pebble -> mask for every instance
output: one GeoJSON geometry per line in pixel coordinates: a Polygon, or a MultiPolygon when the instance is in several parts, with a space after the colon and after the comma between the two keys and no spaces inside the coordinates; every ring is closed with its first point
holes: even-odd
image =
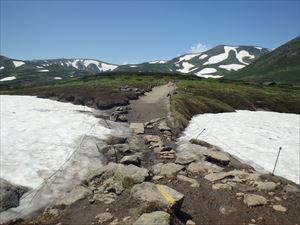
{"type": "Polygon", "coordinates": [[[273,209],[280,212],[285,212],[288,210],[286,208],[281,205],[273,205],[273,209]]]}

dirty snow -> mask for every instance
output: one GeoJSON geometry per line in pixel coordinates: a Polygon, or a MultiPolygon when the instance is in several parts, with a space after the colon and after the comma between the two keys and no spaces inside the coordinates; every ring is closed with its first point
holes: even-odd
{"type": "MultiPolygon", "coordinates": [[[[79,112],[79,110],[92,111],[92,109],[83,106],[73,105],[69,103],[63,103],[46,99],[41,99],[30,96],[8,96],[0,95],[1,105],[1,164],[1,177],[13,183],[33,188],[35,188],[41,184],[45,178],[49,176],[62,165],[75,149],[78,144],[76,141],[89,131],[92,125],[96,123],[98,119],[91,115],[85,113],[79,112]]],[[[104,138],[110,131],[104,127],[98,127],[97,133],[97,137],[104,138]]]]}
{"type": "Polygon", "coordinates": [[[202,129],[206,128],[205,132],[199,138],[219,147],[253,166],[258,170],[266,172],[272,172],[277,155],[280,146],[282,149],[275,173],[300,184],[300,173],[299,168],[300,156],[299,141],[300,131],[299,127],[300,118],[300,114],[292,114],[271,112],[259,111],[256,112],[240,110],[232,113],[207,114],[199,115],[192,118],[181,139],[188,140],[197,136],[202,129]]]}
{"type": "Polygon", "coordinates": [[[225,69],[229,71],[234,70],[236,71],[245,67],[245,65],[237,64],[230,64],[226,65],[219,65],[219,67],[225,69]]]}
{"type": "Polygon", "coordinates": [[[16,68],[21,66],[25,64],[25,62],[21,61],[13,61],[13,63],[16,68]]]}
{"type": "Polygon", "coordinates": [[[194,74],[198,75],[196,76],[207,74],[214,73],[218,71],[214,68],[205,68],[200,71],[194,74]]]}
{"type": "Polygon", "coordinates": [[[196,66],[187,62],[183,62],[182,64],[183,68],[181,69],[177,69],[178,72],[184,73],[188,73],[192,71],[194,71],[190,69],[196,66]]]}
{"type": "Polygon", "coordinates": [[[0,79],[0,82],[5,81],[9,81],[14,80],[17,78],[14,76],[10,76],[8,77],[7,77],[0,79]]]}

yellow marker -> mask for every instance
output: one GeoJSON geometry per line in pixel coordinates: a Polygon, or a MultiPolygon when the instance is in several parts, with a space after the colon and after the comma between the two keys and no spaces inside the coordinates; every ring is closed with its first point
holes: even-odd
{"type": "Polygon", "coordinates": [[[161,185],[157,184],[156,183],[156,187],[158,190],[162,195],[168,203],[173,204],[171,205],[175,204],[176,201],[175,200],[169,193],[165,190],[164,189],[161,185]]]}

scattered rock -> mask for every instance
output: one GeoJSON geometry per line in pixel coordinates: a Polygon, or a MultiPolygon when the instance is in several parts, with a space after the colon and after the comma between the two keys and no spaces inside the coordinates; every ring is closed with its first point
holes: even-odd
{"type": "Polygon", "coordinates": [[[131,130],[132,128],[136,134],[144,134],[144,124],[142,123],[131,123],[130,126],[131,130]]]}
{"type": "Polygon", "coordinates": [[[94,194],[92,199],[89,201],[92,203],[96,201],[103,202],[105,204],[110,204],[114,202],[116,200],[117,196],[115,193],[109,192],[111,193],[100,193],[94,194]]]}
{"type": "Polygon", "coordinates": [[[166,122],[167,121],[161,121],[158,125],[158,129],[161,131],[170,131],[171,130],[170,127],[169,128],[166,122]]]}
{"type": "Polygon", "coordinates": [[[267,204],[267,199],[262,196],[254,194],[245,194],[244,197],[244,204],[245,204],[250,207],[263,205],[267,204]]]}
{"type": "Polygon", "coordinates": [[[300,192],[300,188],[294,185],[288,184],[285,186],[284,186],[283,190],[288,193],[295,193],[300,192]]]}
{"type": "Polygon", "coordinates": [[[277,186],[277,184],[273,182],[262,182],[258,181],[256,182],[255,183],[256,187],[261,190],[270,190],[268,191],[274,190],[277,186]]]}
{"type": "Polygon", "coordinates": [[[196,155],[192,154],[179,154],[181,155],[177,155],[177,159],[176,159],[175,163],[183,165],[186,165],[196,161],[199,159],[196,155]]]}
{"type": "Polygon", "coordinates": [[[161,140],[159,136],[157,135],[145,135],[144,138],[146,144],[150,144],[150,142],[160,142],[161,140]]]}
{"type": "Polygon", "coordinates": [[[207,161],[223,165],[224,166],[228,165],[230,161],[229,154],[225,153],[226,152],[216,151],[209,151],[206,153],[205,154],[207,161]]]}
{"type": "Polygon", "coordinates": [[[4,211],[10,208],[19,206],[19,201],[23,194],[27,192],[30,189],[26,188],[27,187],[13,185],[4,179],[0,178],[0,212],[4,211]]]}
{"type": "Polygon", "coordinates": [[[237,211],[237,209],[231,206],[220,206],[219,211],[220,213],[224,215],[228,215],[232,213],[237,211]]]}
{"type": "Polygon", "coordinates": [[[187,220],[186,225],[196,225],[196,223],[195,222],[191,220],[187,220]]]}
{"type": "Polygon", "coordinates": [[[125,137],[113,136],[111,136],[105,140],[106,144],[109,145],[124,144],[126,142],[127,138],[125,137]]]}
{"type": "Polygon", "coordinates": [[[43,215],[44,216],[54,218],[60,217],[59,216],[60,214],[58,209],[56,208],[48,207],[44,210],[43,215]]]}
{"type": "Polygon", "coordinates": [[[138,155],[131,155],[129,156],[124,156],[120,161],[121,164],[129,165],[132,164],[136,166],[140,166],[141,162],[140,156],[138,155]]]}
{"type": "Polygon", "coordinates": [[[228,185],[229,184],[215,183],[217,184],[213,184],[212,187],[213,190],[221,190],[219,189],[224,190],[232,190],[232,186],[228,185]]]}
{"type": "Polygon", "coordinates": [[[197,180],[191,178],[181,175],[177,175],[177,179],[183,181],[187,182],[191,184],[190,186],[193,187],[198,187],[200,186],[197,180]]]}
{"type": "Polygon", "coordinates": [[[280,212],[286,212],[287,210],[287,208],[286,208],[281,205],[273,205],[273,209],[280,212]]]}
{"type": "Polygon", "coordinates": [[[131,194],[132,198],[143,203],[147,205],[151,205],[157,207],[167,208],[171,209],[175,211],[179,210],[183,202],[184,196],[180,193],[173,189],[169,187],[164,185],[160,185],[148,182],[143,182],[145,183],[135,185],[131,190],[131,194]]]}
{"type": "Polygon", "coordinates": [[[70,205],[79,200],[83,199],[88,196],[92,194],[92,191],[89,189],[81,185],[79,185],[74,188],[61,199],[59,200],[57,204],[68,205],[70,205]]]}
{"type": "Polygon", "coordinates": [[[156,175],[152,177],[152,179],[153,181],[157,181],[163,179],[164,176],[156,175]]]}
{"type": "Polygon", "coordinates": [[[95,218],[97,223],[100,224],[101,224],[111,221],[113,218],[112,214],[108,212],[104,212],[106,213],[101,213],[97,215],[96,216],[95,218]]]}
{"type": "Polygon", "coordinates": [[[219,172],[223,169],[220,167],[215,166],[217,167],[210,166],[202,163],[194,163],[194,162],[190,164],[189,165],[187,169],[187,171],[194,173],[200,173],[215,172],[219,172]]]}
{"type": "Polygon", "coordinates": [[[141,216],[138,219],[133,225],[170,225],[170,215],[167,213],[163,211],[154,211],[156,212],[146,213],[145,213],[141,216]]]}
{"type": "Polygon", "coordinates": [[[112,146],[111,147],[115,150],[120,153],[127,153],[131,152],[130,148],[128,144],[116,144],[112,146]]]}
{"type": "Polygon", "coordinates": [[[170,176],[171,176],[177,173],[183,169],[184,167],[184,166],[173,163],[169,163],[163,164],[165,163],[160,163],[153,166],[153,172],[155,175],[170,176]]]}
{"type": "Polygon", "coordinates": [[[195,140],[194,138],[190,140],[190,143],[199,145],[205,147],[209,148],[214,147],[212,145],[207,142],[202,140],[196,139],[195,140]]]}
{"type": "Polygon", "coordinates": [[[126,116],[124,115],[118,115],[117,119],[116,120],[116,121],[123,122],[127,122],[128,121],[126,116]]]}
{"type": "Polygon", "coordinates": [[[279,197],[276,196],[273,198],[277,201],[281,201],[283,200],[279,197]]]}

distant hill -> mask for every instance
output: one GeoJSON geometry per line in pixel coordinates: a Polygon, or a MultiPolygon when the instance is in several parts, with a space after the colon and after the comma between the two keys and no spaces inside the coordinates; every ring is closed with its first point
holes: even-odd
{"type": "Polygon", "coordinates": [[[150,62],[146,62],[141,64],[129,65],[123,65],[116,68],[116,71],[123,71],[146,72],[175,72],[187,74],[194,74],[201,77],[208,77],[219,78],[227,75],[231,71],[235,71],[243,68],[258,58],[265,54],[269,52],[266,48],[257,47],[253,46],[236,46],[220,45],[202,53],[185,54],[168,61],[161,60],[150,62]]]}
{"type": "Polygon", "coordinates": [[[265,48],[250,46],[237,46],[219,45],[203,53],[185,54],[167,61],[161,60],[132,65],[117,65],[93,59],[66,59],[34,60],[21,60],[8,58],[4,56],[0,56],[0,86],[4,86],[8,84],[27,86],[26,85],[54,82],[60,80],[67,80],[74,77],[86,76],[103,72],[147,72],[170,73],[180,73],[192,75],[196,75],[200,77],[208,77],[219,78],[225,76],[229,73],[243,68],[268,52],[265,48]]]}
{"type": "Polygon", "coordinates": [[[230,79],[247,81],[252,82],[261,82],[274,81],[280,83],[300,84],[300,36],[296,38],[279,47],[258,59],[250,65],[234,73],[228,75],[225,79],[230,79]]]}

